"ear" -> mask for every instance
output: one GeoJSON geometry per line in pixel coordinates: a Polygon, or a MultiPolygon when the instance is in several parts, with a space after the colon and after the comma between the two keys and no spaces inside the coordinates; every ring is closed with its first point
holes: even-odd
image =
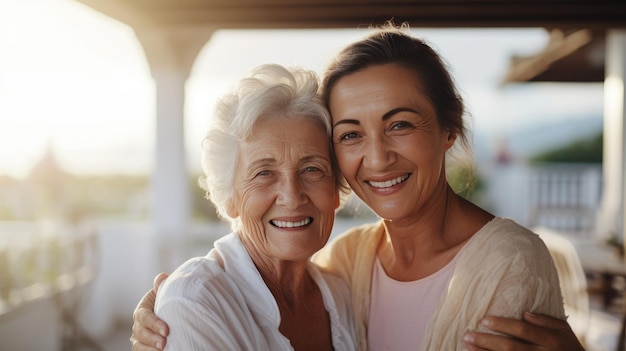
{"type": "Polygon", "coordinates": [[[228,199],[226,203],[226,213],[232,218],[236,218],[239,216],[238,211],[232,199],[233,198],[229,199],[228,199]]]}
{"type": "Polygon", "coordinates": [[[341,198],[339,190],[335,190],[335,209],[336,211],[339,207],[341,203],[341,198]]]}
{"type": "Polygon", "coordinates": [[[457,134],[449,130],[446,131],[444,131],[444,135],[445,139],[444,142],[444,146],[446,151],[450,149],[454,144],[456,140],[457,134]]]}

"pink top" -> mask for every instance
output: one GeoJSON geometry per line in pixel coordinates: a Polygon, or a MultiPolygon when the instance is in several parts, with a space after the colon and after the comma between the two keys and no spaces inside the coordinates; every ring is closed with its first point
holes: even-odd
{"type": "Polygon", "coordinates": [[[433,274],[417,281],[401,282],[388,277],[377,257],[375,261],[373,275],[371,297],[371,303],[368,332],[368,346],[371,351],[391,350],[395,351],[408,350],[416,350],[424,339],[428,323],[435,312],[438,303],[447,290],[449,282],[453,274],[458,254],[447,265],[433,274]],[[406,332],[408,325],[413,326],[411,334],[406,332]]]}

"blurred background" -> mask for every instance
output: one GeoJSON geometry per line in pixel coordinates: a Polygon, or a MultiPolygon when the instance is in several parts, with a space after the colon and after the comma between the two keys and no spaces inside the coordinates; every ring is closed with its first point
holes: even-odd
{"type": "MultiPolygon", "coordinates": [[[[586,8],[551,12],[539,6],[524,16],[515,16],[518,2],[510,1],[511,9],[492,5],[500,17],[475,9],[430,8],[420,0],[387,7],[375,1],[367,2],[385,9],[375,20],[359,21],[369,15],[369,8],[322,1],[316,7],[275,0],[266,9],[241,2],[239,12],[217,1],[196,1],[0,0],[0,342],[2,350],[128,350],[133,309],[159,271],[171,271],[188,257],[206,254],[215,239],[229,232],[198,186],[200,145],[216,99],[253,66],[270,62],[307,67],[321,72],[339,48],[367,34],[369,25],[394,17],[401,22],[405,16],[414,35],[426,39],[445,59],[467,103],[474,146],[473,159],[451,168],[449,178],[455,189],[496,215],[510,217],[540,233],[549,244],[559,270],[573,327],[590,350],[618,350],[623,323],[626,268],[623,263],[624,137],[624,82],[626,68],[626,11],[621,4],[590,12],[586,8]],[[321,22],[315,12],[335,7],[336,13],[321,22]],[[536,16],[539,10],[548,11],[544,21],[536,16]]],[[[358,223],[378,220],[360,201],[353,199],[339,212],[333,236],[358,223]]]]}

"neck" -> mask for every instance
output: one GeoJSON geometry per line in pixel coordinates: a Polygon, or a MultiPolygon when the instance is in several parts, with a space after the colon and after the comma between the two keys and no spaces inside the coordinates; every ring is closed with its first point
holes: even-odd
{"type": "Polygon", "coordinates": [[[277,302],[281,308],[294,308],[302,303],[306,303],[306,298],[307,292],[310,292],[312,288],[316,286],[306,269],[306,266],[297,265],[296,268],[289,264],[289,267],[282,267],[278,270],[264,270],[258,269],[265,283],[270,290],[277,302]]]}
{"type": "Polygon", "coordinates": [[[453,259],[465,242],[489,220],[492,216],[459,196],[448,186],[440,196],[435,196],[436,201],[410,218],[390,221],[384,220],[385,235],[379,246],[377,254],[389,276],[399,281],[411,281],[423,278],[437,271],[442,268],[453,259]]]}
{"type": "Polygon", "coordinates": [[[266,285],[274,297],[280,313],[280,324],[279,329],[282,334],[289,339],[293,349],[299,351],[320,350],[324,351],[333,349],[332,342],[330,320],[324,304],[321,292],[313,279],[308,272],[308,260],[302,261],[288,261],[268,257],[259,253],[250,242],[242,241],[266,285]]]}
{"type": "Polygon", "coordinates": [[[424,244],[433,244],[441,240],[445,240],[449,233],[449,228],[451,223],[458,214],[460,197],[448,186],[441,189],[438,193],[432,195],[433,200],[415,211],[409,216],[391,220],[384,219],[384,223],[386,238],[386,242],[400,250],[412,250],[416,247],[423,247],[424,244]]]}

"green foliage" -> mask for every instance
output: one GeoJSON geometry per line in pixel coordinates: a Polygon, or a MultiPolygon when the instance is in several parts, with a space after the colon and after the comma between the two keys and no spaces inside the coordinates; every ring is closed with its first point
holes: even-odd
{"type": "Polygon", "coordinates": [[[11,272],[11,266],[9,256],[10,255],[8,247],[0,249],[0,300],[8,301],[11,291],[15,283],[15,280],[11,272]]]}
{"type": "Polygon", "coordinates": [[[37,283],[39,278],[38,273],[38,269],[41,268],[38,264],[38,247],[35,243],[35,245],[25,248],[21,249],[19,260],[18,266],[19,266],[18,274],[24,287],[37,283]]]}
{"type": "Polygon", "coordinates": [[[473,202],[478,202],[480,191],[484,189],[484,182],[477,174],[471,166],[459,166],[461,165],[448,169],[447,174],[448,181],[453,190],[458,194],[467,199],[473,202]]]}
{"type": "Polygon", "coordinates": [[[198,182],[200,175],[198,174],[190,177],[191,190],[192,202],[192,207],[193,217],[201,220],[218,221],[219,219],[216,209],[212,202],[206,197],[207,195],[205,190],[201,188],[198,182]]]}
{"type": "Polygon", "coordinates": [[[603,145],[603,134],[599,133],[593,137],[585,139],[579,139],[565,146],[532,156],[529,160],[532,163],[550,162],[571,163],[602,163],[603,145]]]}
{"type": "Polygon", "coordinates": [[[44,267],[42,267],[42,274],[40,278],[43,283],[50,284],[54,283],[54,282],[63,271],[64,260],[68,259],[68,252],[65,251],[68,249],[62,246],[60,238],[55,236],[44,238],[40,243],[42,252],[40,253],[45,259],[44,267]]]}

